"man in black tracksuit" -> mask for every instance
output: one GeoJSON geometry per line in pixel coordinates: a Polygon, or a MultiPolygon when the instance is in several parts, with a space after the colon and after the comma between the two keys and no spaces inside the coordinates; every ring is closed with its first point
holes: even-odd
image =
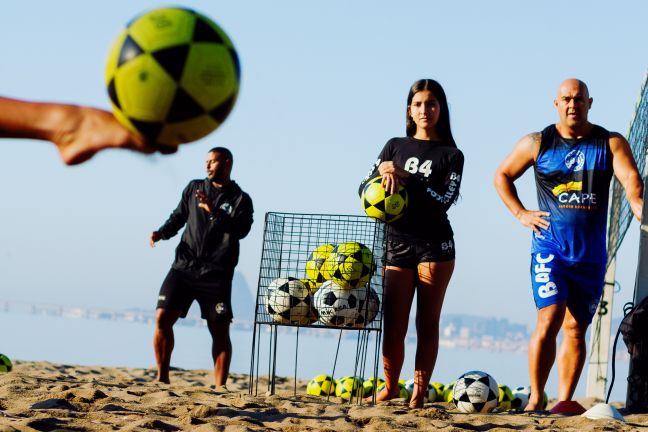
{"type": "Polygon", "coordinates": [[[228,375],[232,351],[229,328],[232,319],[231,300],[232,279],[239,254],[239,240],[247,236],[253,221],[253,208],[251,199],[230,177],[233,161],[232,153],[224,147],[210,149],[206,159],[207,178],[203,180],[192,180],[184,190],[179,204],[165,223],[150,235],[151,248],[158,240],[166,240],[174,236],[181,228],[186,227],[176,251],[174,263],[163,283],[158,297],[154,346],[158,371],[156,380],[168,383],[170,362],[174,341],[173,326],[179,317],[185,318],[192,302],[196,299],[200,305],[202,318],[206,320],[212,339],[212,354],[214,362],[215,383],[217,390],[226,391],[225,385],[228,375]]]}

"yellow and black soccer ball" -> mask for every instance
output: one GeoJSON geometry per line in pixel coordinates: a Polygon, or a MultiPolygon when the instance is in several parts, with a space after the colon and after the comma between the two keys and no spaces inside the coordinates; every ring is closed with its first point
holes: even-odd
{"type": "Polygon", "coordinates": [[[336,246],[328,256],[322,267],[322,273],[325,279],[330,280],[345,289],[357,288],[366,285],[369,281],[372,275],[375,265],[372,251],[360,242],[345,242],[336,246]]]}
{"type": "Polygon", "coordinates": [[[349,400],[354,397],[363,397],[363,379],[358,377],[347,376],[338,380],[336,384],[335,393],[336,396],[344,400],[349,400]]]}
{"type": "Polygon", "coordinates": [[[313,295],[321,285],[327,280],[322,273],[322,267],[329,255],[336,247],[332,244],[323,244],[316,247],[310,254],[305,266],[306,279],[309,280],[309,286],[311,289],[313,295]]]}
{"type": "Polygon", "coordinates": [[[364,187],[361,196],[361,202],[364,210],[367,216],[389,223],[393,222],[402,217],[406,210],[408,205],[408,196],[407,191],[401,184],[397,193],[391,194],[386,191],[382,185],[382,177],[378,176],[367,182],[364,187]]]}
{"type": "Polygon", "coordinates": [[[0,373],[4,373],[9,372],[12,370],[13,366],[11,361],[9,357],[3,354],[0,354],[0,373]]]}
{"type": "Polygon", "coordinates": [[[373,395],[374,392],[376,392],[377,388],[383,384],[384,384],[384,380],[382,378],[378,377],[377,378],[371,377],[363,382],[363,396],[366,397],[373,395]]]}
{"type": "Polygon", "coordinates": [[[105,75],[105,82],[115,116],[125,127],[158,145],[173,148],[180,144],[197,140],[207,135],[223,123],[234,106],[239,89],[240,71],[238,55],[231,41],[225,32],[208,17],[190,9],[169,7],[151,10],[133,19],[115,40],[109,54],[105,75]]]}
{"type": "Polygon", "coordinates": [[[307,388],[307,394],[312,395],[320,396],[324,396],[333,395],[335,392],[336,384],[332,377],[328,375],[323,374],[315,377],[308,383],[307,388]]]}
{"type": "Polygon", "coordinates": [[[443,402],[444,400],[444,389],[445,385],[443,383],[439,382],[430,382],[430,385],[434,388],[436,392],[436,396],[434,401],[430,400],[429,402],[443,402]]]}
{"type": "Polygon", "coordinates": [[[445,385],[443,389],[443,401],[449,403],[453,401],[453,392],[456,381],[451,381],[451,382],[445,385]]]}
{"type": "Polygon", "coordinates": [[[501,410],[510,410],[513,408],[513,404],[514,396],[512,390],[506,385],[502,384],[498,384],[499,391],[498,402],[497,408],[501,410]]]}

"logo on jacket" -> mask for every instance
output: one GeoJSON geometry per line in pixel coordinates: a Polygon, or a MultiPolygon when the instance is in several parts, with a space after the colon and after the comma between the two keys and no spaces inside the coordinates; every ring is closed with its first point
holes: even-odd
{"type": "Polygon", "coordinates": [[[221,210],[227,214],[230,215],[232,214],[233,208],[231,204],[226,202],[226,203],[221,204],[220,209],[221,210]]]}
{"type": "Polygon", "coordinates": [[[579,150],[572,150],[566,155],[565,160],[565,164],[567,168],[575,172],[580,171],[583,169],[585,161],[585,155],[579,150]]]}

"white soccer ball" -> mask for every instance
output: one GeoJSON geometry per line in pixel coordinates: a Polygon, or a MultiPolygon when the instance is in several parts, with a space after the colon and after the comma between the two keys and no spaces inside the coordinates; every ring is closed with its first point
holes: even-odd
{"type": "Polygon", "coordinates": [[[359,293],[357,289],[348,290],[343,288],[339,285],[329,280],[324,282],[315,294],[314,300],[314,304],[319,314],[319,318],[322,323],[326,325],[351,327],[355,327],[360,319],[364,323],[364,317],[360,315],[358,307],[360,303],[359,293]]]}
{"type": "Polygon", "coordinates": [[[466,413],[486,413],[491,411],[496,408],[498,404],[499,390],[498,385],[494,378],[485,372],[479,371],[471,371],[465,373],[459,377],[455,383],[453,390],[453,402],[460,411],[466,413]]]}
{"type": "Polygon", "coordinates": [[[528,403],[530,395],[531,390],[530,386],[521,386],[513,389],[513,400],[511,404],[513,408],[524,410],[528,403]]]}
{"type": "Polygon", "coordinates": [[[294,324],[305,325],[311,323],[311,298],[309,289],[298,279],[290,277],[285,278],[279,278],[272,281],[268,287],[266,298],[266,308],[268,313],[274,321],[283,324],[294,324]]]}
{"type": "MultiPolygon", "coordinates": [[[[524,410],[528,404],[531,392],[531,386],[521,386],[516,388],[512,391],[513,395],[513,399],[511,403],[512,408],[515,408],[524,410]]],[[[548,402],[548,396],[545,390],[543,397],[543,409],[546,409],[548,402]]]]}

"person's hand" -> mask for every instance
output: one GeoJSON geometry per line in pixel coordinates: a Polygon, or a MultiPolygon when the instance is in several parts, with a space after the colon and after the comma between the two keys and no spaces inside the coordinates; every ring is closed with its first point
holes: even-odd
{"type": "Polygon", "coordinates": [[[212,213],[212,209],[207,197],[203,191],[201,190],[197,190],[196,195],[196,196],[198,200],[198,207],[201,208],[206,211],[210,214],[212,213]]]}
{"type": "Polygon", "coordinates": [[[546,218],[550,217],[550,213],[545,211],[539,211],[521,210],[516,216],[517,218],[523,226],[530,228],[537,234],[540,235],[541,234],[540,229],[548,229],[550,225],[549,221],[546,218]]]}
{"type": "Polygon", "coordinates": [[[381,184],[389,194],[393,194],[397,192],[400,185],[404,185],[405,183],[404,179],[408,177],[410,173],[399,167],[392,161],[384,161],[378,166],[378,171],[382,176],[381,184]]]}
{"type": "Polygon", "coordinates": [[[68,105],[57,105],[58,112],[51,115],[59,118],[56,129],[51,133],[50,140],[55,143],[65,164],[70,165],[79,164],[89,159],[99,151],[109,148],[118,148],[129,149],[143,153],[150,154],[158,151],[164,154],[168,154],[176,152],[178,148],[157,146],[147,142],[142,137],[132,133],[119,123],[112,113],[99,109],[82,106],[68,105]]]}
{"type": "Polygon", "coordinates": [[[155,231],[150,234],[149,243],[151,248],[154,248],[156,242],[162,239],[160,232],[155,231]]]}

